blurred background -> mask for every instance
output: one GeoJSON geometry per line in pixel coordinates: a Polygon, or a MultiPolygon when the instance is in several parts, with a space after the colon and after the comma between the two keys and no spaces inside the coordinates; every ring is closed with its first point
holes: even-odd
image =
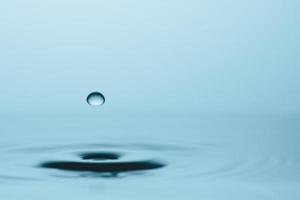
{"type": "Polygon", "coordinates": [[[149,2],[132,0],[126,1],[104,1],[88,0],[38,1],[34,0],[24,1],[12,1],[1,2],[0,35],[0,73],[1,113],[67,112],[88,112],[84,100],[89,91],[100,90],[106,95],[108,103],[104,110],[109,112],[182,113],[247,113],[298,114],[300,109],[299,78],[299,15],[297,11],[300,2],[293,0],[239,1],[235,0],[225,1],[153,1],[149,2]]]}

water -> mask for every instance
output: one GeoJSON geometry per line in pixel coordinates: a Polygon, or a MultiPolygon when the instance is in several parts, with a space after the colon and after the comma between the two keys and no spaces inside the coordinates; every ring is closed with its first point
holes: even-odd
{"type": "Polygon", "coordinates": [[[105,103],[105,99],[104,95],[99,92],[94,92],[90,93],[87,97],[87,103],[92,106],[100,106],[104,104],[105,103]]]}
{"type": "Polygon", "coordinates": [[[16,136],[4,136],[1,148],[1,160],[0,171],[1,197],[14,199],[25,198],[36,198],[45,197],[61,199],[71,196],[75,199],[87,198],[96,199],[103,196],[108,199],[117,199],[121,196],[139,199],[164,198],[182,199],[195,196],[202,198],[219,199],[238,199],[241,195],[245,199],[297,199],[300,179],[300,158],[298,152],[297,127],[299,127],[297,118],[264,117],[228,116],[211,117],[207,116],[180,117],[164,116],[157,118],[153,116],[136,117],[132,116],[106,117],[92,117],[84,116],[76,117],[55,115],[39,118],[7,120],[3,128],[12,131],[16,123],[26,132],[31,131],[31,136],[22,135],[16,136]],[[41,136],[42,127],[49,127],[41,136]],[[59,192],[63,186],[64,193],[59,192]],[[53,122],[57,126],[49,126],[53,122]],[[288,192],[293,195],[287,197],[288,192]]]}
{"type": "Polygon", "coordinates": [[[97,0],[83,1],[57,0],[47,1],[27,0],[2,1],[0,10],[0,199],[17,200],[64,199],[111,200],[130,199],[183,200],[187,199],[224,200],[300,200],[300,97],[299,22],[299,0],[247,1],[232,0],[228,1],[195,0],[179,1],[145,1],[131,0],[101,1],[97,0]],[[86,98],[95,88],[106,95],[94,92],[86,98]]]}

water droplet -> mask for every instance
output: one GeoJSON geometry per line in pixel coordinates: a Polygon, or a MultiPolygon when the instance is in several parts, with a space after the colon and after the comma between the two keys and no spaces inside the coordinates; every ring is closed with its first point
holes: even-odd
{"type": "Polygon", "coordinates": [[[104,104],[105,103],[105,99],[104,95],[99,92],[94,92],[90,93],[87,97],[87,103],[92,106],[100,106],[104,104]]]}

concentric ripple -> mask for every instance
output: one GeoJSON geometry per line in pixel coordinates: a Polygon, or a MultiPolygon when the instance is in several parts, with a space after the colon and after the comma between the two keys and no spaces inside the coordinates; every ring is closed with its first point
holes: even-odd
{"type": "Polygon", "coordinates": [[[84,153],[79,156],[84,160],[116,160],[120,158],[121,156],[121,155],[116,153],[110,152],[86,152],[88,153],[84,153]]]}
{"type": "Polygon", "coordinates": [[[83,162],[61,161],[53,161],[51,162],[47,162],[42,164],[41,167],[65,170],[76,171],[86,171],[104,173],[113,173],[111,174],[130,171],[147,170],[160,168],[165,166],[164,164],[156,162],[157,161],[135,161],[129,162],[107,163],[87,163],[83,162]]]}
{"type": "Polygon", "coordinates": [[[105,160],[117,160],[121,158],[121,155],[116,153],[110,152],[86,152],[81,154],[80,155],[81,159],[86,160],[98,161],[96,162],[86,162],[80,161],[82,162],[74,161],[50,161],[42,163],[39,167],[45,168],[49,168],[62,170],[75,171],[85,171],[99,173],[110,173],[114,175],[125,172],[145,170],[157,169],[165,166],[165,164],[154,160],[134,161],[130,161],[124,162],[126,161],[116,162],[98,162],[105,160]]]}
{"type": "Polygon", "coordinates": [[[1,147],[3,154],[2,159],[0,180],[10,180],[19,181],[43,179],[47,177],[62,178],[86,177],[107,178],[107,177],[114,178],[136,176],[155,176],[166,179],[171,178],[214,179],[235,179],[257,177],[267,177],[276,174],[276,171],[281,171],[290,165],[295,166],[296,161],[291,158],[270,157],[259,155],[239,155],[223,147],[211,144],[177,145],[179,144],[156,144],[134,143],[104,143],[100,144],[86,144],[50,145],[22,147],[1,147]]]}

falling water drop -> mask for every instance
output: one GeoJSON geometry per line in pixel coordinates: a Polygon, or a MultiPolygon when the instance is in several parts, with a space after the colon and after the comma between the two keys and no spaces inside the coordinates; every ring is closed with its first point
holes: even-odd
{"type": "Polygon", "coordinates": [[[100,106],[104,104],[105,103],[105,99],[104,95],[99,92],[94,92],[90,93],[87,97],[87,103],[92,106],[100,106]]]}

